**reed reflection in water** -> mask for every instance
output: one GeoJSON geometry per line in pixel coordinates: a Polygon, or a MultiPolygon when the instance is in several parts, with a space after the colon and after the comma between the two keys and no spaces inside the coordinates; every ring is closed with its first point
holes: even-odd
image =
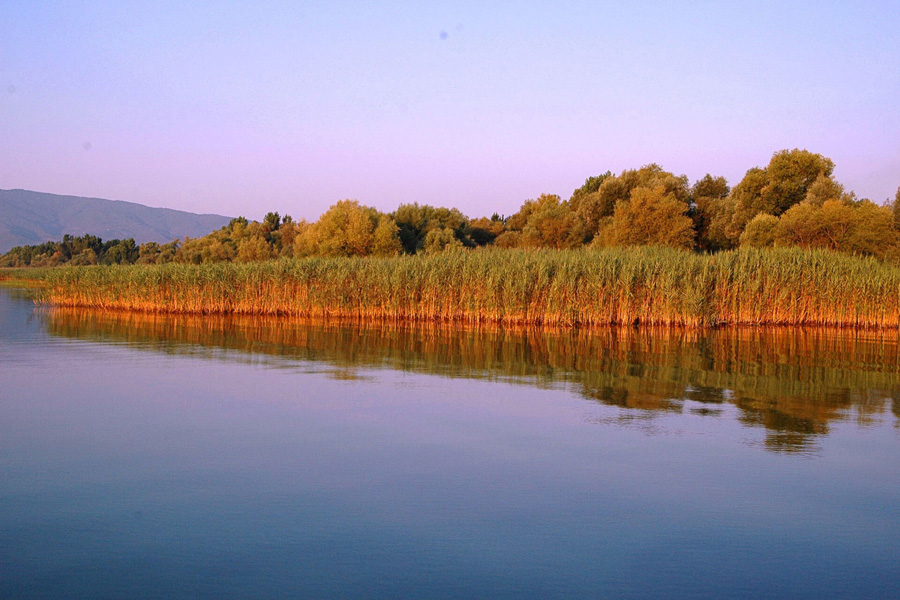
{"type": "Polygon", "coordinates": [[[385,323],[302,320],[266,317],[166,315],[56,308],[43,313],[47,330],[53,336],[125,344],[158,352],[253,362],[265,360],[274,365],[314,363],[329,365],[337,377],[354,378],[358,369],[383,368],[452,377],[497,380],[542,387],[564,386],[592,401],[620,408],[618,420],[649,419],[662,413],[686,412],[715,419],[736,413],[742,426],[765,428],[765,448],[778,452],[810,452],[835,422],[851,420],[862,427],[900,417],[900,356],[897,333],[813,328],[770,328],[691,330],[656,328],[605,328],[581,329],[470,327],[438,323],[385,323]],[[722,411],[720,406],[732,404],[738,411],[722,411]]]}

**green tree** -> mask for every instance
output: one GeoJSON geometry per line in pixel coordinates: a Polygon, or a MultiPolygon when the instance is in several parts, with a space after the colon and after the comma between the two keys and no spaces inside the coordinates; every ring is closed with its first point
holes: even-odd
{"type": "Polygon", "coordinates": [[[768,184],[768,174],[766,169],[755,167],[748,170],[742,180],[733,189],[730,197],[733,203],[733,214],[726,233],[733,240],[737,240],[750,220],[758,214],[774,214],[775,207],[764,203],[762,191],[768,184]]]}
{"type": "MultiPolygon", "coordinates": [[[[778,245],[808,247],[829,247],[834,248],[828,237],[842,236],[844,232],[833,232],[831,236],[826,235],[823,211],[822,207],[811,204],[798,204],[785,212],[778,221],[776,229],[777,233],[776,237],[778,245]]],[[[831,224],[833,228],[844,230],[851,226],[852,215],[845,213],[840,215],[838,222],[831,224]]]]}
{"type": "Polygon", "coordinates": [[[822,206],[826,201],[835,200],[842,201],[849,204],[855,201],[855,195],[846,193],[843,185],[821,173],[818,178],[810,185],[803,201],[818,206],[822,206]]]}
{"type": "Polygon", "coordinates": [[[506,229],[506,225],[503,218],[495,212],[490,218],[482,217],[469,221],[469,237],[476,246],[485,246],[493,243],[506,229]]]}
{"type": "Polygon", "coordinates": [[[779,218],[769,214],[764,213],[760,213],[753,218],[747,225],[740,238],[740,245],[746,247],[753,247],[757,248],[768,247],[774,245],[776,235],[775,232],[779,222],[779,218]]]}
{"type": "Polygon", "coordinates": [[[405,253],[412,254],[425,249],[426,237],[431,230],[438,229],[449,229],[460,243],[465,246],[475,246],[470,238],[468,228],[469,220],[465,215],[455,208],[434,207],[429,205],[421,205],[414,203],[400,205],[392,216],[399,229],[399,234],[405,253]]]}
{"type": "Polygon", "coordinates": [[[527,224],[531,215],[538,207],[538,202],[535,200],[529,199],[522,204],[519,210],[508,218],[506,222],[506,230],[509,232],[516,232],[521,233],[527,224]]]}
{"type": "Polygon", "coordinates": [[[584,243],[584,227],[580,217],[571,209],[568,203],[562,202],[559,196],[547,194],[542,194],[534,203],[534,208],[530,213],[523,229],[519,245],[529,246],[563,248],[569,248],[578,246],[584,243]]]}
{"type": "Polygon", "coordinates": [[[792,150],[783,150],[774,154],[767,168],[769,182],[762,192],[766,204],[774,207],[772,214],[779,215],[800,202],[805,198],[809,189],[821,175],[827,178],[831,178],[834,168],[834,164],[829,158],[804,150],[796,149],[792,150]]]}
{"type": "Polygon", "coordinates": [[[880,258],[896,255],[898,243],[898,232],[893,226],[893,215],[888,207],[879,206],[866,200],[853,204],[838,200],[829,200],[820,205],[805,202],[794,206],[780,217],[774,231],[776,245],[786,245],[810,248],[824,248],[851,253],[874,256],[880,258]]]}
{"type": "Polygon", "coordinates": [[[582,201],[587,197],[597,193],[600,187],[604,181],[612,176],[612,172],[608,171],[600,175],[588,177],[582,186],[574,190],[568,202],[570,207],[574,212],[578,213],[581,206],[582,201]]]}
{"type": "MultiPolygon", "coordinates": [[[[733,189],[732,196],[735,202],[735,212],[728,233],[732,239],[738,239],[749,221],[758,214],[762,213],[778,216],[805,199],[810,189],[820,177],[831,179],[834,165],[831,160],[819,154],[812,153],[806,150],[795,149],[776,152],[765,169],[755,168],[749,170],[742,181],[733,189]]],[[[826,182],[819,182],[819,190],[826,188],[826,182]]]]}
{"type": "Polygon", "coordinates": [[[274,239],[275,252],[278,256],[287,257],[293,256],[293,247],[295,239],[300,229],[299,223],[294,221],[289,215],[286,215],[277,231],[273,233],[274,239]]]}
{"type": "Polygon", "coordinates": [[[464,248],[463,244],[456,236],[453,230],[447,227],[431,228],[426,236],[424,249],[426,253],[433,253],[464,248]]]}
{"type": "Polygon", "coordinates": [[[707,174],[695,183],[691,188],[690,195],[694,202],[701,198],[718,199],[722,199],[728,196],[731,190],[725,177],[718,176],[714,176],[707,174]]]}
{"type": "Polygon", "coordinates": [[[147,242],[139,246],[139,257],[137,263],[140,264],[156,264],[156,260],[160,252],[160,245],[155,242],[147,242]]]}
{"type": "Polygon", "coordinates": [[[278,230],[281,224],[281,218],[278,212],[268,212],[265,216],[263,220],[263,224],[267,229],[268,231],[273,232],[278,230]]]}
{"type": "Polygon", "coordinates": [[[229,224],[222,228],[230,231],[238,227],[247,227],[249,223],[247,218],[242,216],[230,219],[229,224]]]}
{"type": "Polygon", "coordinates": [[[236,261],[246,263],[264,261],[273,258],[273,247],[261,236],[251,236],[241,240],[237,249],[236,261]]]}
{"type": "Polygon", "coordinates": [[[98,258],[96,252],[91,248],[89,247],[84,249],[73,257],[69,262],[70,265],[75,266],[79,266],[94,265],[98,264],[98,258]]]}
{"type": "Polygon", "coordinates": [[[617,206],[630,200],[635,189],[642,188],[651,188],[662,187],[665,195],[669,195],[688,206],[690,202],[690,193],[687,176],[677,176],[665,170],[657,164],[653,163],[634,170],[626,170],[617,176],[605,176],[595,192],[585,195],[579,202],[576,212],[580,216],[584,226],[585,239],[590,240],[596,235],[605,219],[613,215],[617,206]]]}
{"type": "Polygon", "coordinates": [[[381,256],[396,256],[403,252],[403,246],[400,240],[399,233],[399,228],[392,218],[388,215],[381,215],[374,230],[373,239],[372,253],[381,256]]]}
{"type": "Polygon", "coordinates": [[[640,187],[633,191],[629,200],[618,204],[609,227],[604,230],[602,242],[606,245],[657,245],[681,248],[692,248],[694,243],[694,232],[691,220],[687,215],[688,205],[673,193],[667,191],[665,186],[661,185],[652,188],[640,187]]]}
{"type": "MultiPolygon", "coordinates": [[[[731,191],[726,179],[708,174],[697,181],[691,189],[692,207],[690,213],[697,236],[697,242],[699,249],[706,251],[716,251],[730,247],[730,243],[722,230],[723,220],[723,213],[728,213],[732,205],[727,199],[731,191]]],[[[726,217],[730,220],[731,214],[726,217]]]]}
{"type": "Polygon", "coordinates": [[[522,231],[509,231],[505,231],[499,235],[497,237],[494,241],[493,245],[499,248],[514,248],[519,247],[522,236],[522,231]]]}
{"type": "Polygon", "coordinates": [[[318,241],[315,228],[311,224],[303,220],[297,223],[297,230],[293,244],[293,256],[299,258],[307,257],[315,255],[318,249],[318,241]]]}
{"type": "MultiPolygon", "coordinates": [[[[862,200],[852,206],[856,214],[855,226],[847,237],[843,250],[857,254],[870,255],[882,259],[886,258],[897,259],[900,255],[900,234],[893,226],[893,214],[889,207],[878,205],[868,200],[862,200]]],[[[842,202],[841,206],[847,206],[846,202],[842,202]]]]}
{"type": "Polygon", "coordinates": [[[202,257],[203,241],[199,238],[192,238],[186,236],[183,243],[179,247],[175,256],[174,262],[189,264],[202,264],[202,257]]]}
{"type": "Polygon", "coordinates": [[[129,238],[124,240],[114,239],[105,243],[100,257],[100,263],[108,265],[113,264],[134,264],[139,257],[139,250],[133,238],[129,238]]]}
{"type": "Polygon", "coordinates": [[[156,263],[161,264],[174,262],[178,251],[180,247],[180,243],[178,239],[173,241],[162,245],[161,244],[159,253],[156,258],[156,263]]]}
{"type": "Polygon", "coordinates": [[[900,231],[900,188],[899,186],[892,204],[892,210],[894,226],[900,231]]]}
{"type": "Polygon", "coordinates": [[[379,219],[379,214],[376,209],[361,205],[355,200],[341,200],[333,205],[311,226],[296,237],[294,245],[295,256],[321,255],[326,256],[366,256],[372,253],[374,241],[374,231],[379,219]]]}

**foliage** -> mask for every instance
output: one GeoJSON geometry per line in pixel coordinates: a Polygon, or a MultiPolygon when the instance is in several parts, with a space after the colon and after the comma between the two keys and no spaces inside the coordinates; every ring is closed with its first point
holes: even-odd
{"type": "Polygon", "coordinates": [[[854,195],[846,193],[843,185],[821,173],[816,180],[810,185],[804,198],[804,202],[817,206],[822,206],[825,202],[837,200],[849,204],[855,201],[854,195]]]}
{"type": "Polygon", "coordinates": [[[812,188],[814,198],[828,199],[833,190],[830,179],[835,165],[830,159],[806,150],[795,149],[776,152],[765,169],[755,168],[749,170],[742,181],[734,188],[732,195],[735,201],[735,210],[728,236],[734,239],[738,239],[749,221],[758,214],[763,213],[778,216],[805,199],[812,188]]]}
{"type": "Polygon", "coordinates": [[[393,256],[485,247],[573,249],[587,245],[664,245],[713,253],[738,247],[795,246],[830,249],[900,261],[900,188],[889,209],[858,199],[831,176],[835,167],[832,160],[802,149],[776,151],[767,166],[752,168],[732,190],[724,178],[707,174],[689,187],[686,175],[677,176],[654,163],[614,175],[609,171],[586,179],[567,201],[552,193],[526,200],[515,214],[471,219],[456,209],[416,203],[402,204],[390,214],[348,199],[335,203],[313,223],[268,211],[260,223],[240,216],[204,237],[136,245],[133,240],[103,241],[95,236],[65,237],[62,241],[14,248],[0,258],[0,265],[21,267],[70,265],[256,262],[280,258],[393,256]]]}
{"type": "Polygon", "coordinates": [[[562,248],[570,248],[580,246],[584,241],[583,225],[580,217],[572,210],[567,202],[562,202],[559,196],[544,194],[535,200],[532,204],[519,241],[519,246],[562,248]]]}
{"type": "Polygon", "coordinates": [[[377,210],[361,205],[355,200],[342,200],[331,206],[320,218],[317,222],[303,232],[301,241],[304,246],[309,248],[310,253],[325,256],[367,256],[372,253],[374,242],[374,232],[379,216],[377,210]]]}
{"type": "Polygon", "coordinates": [[[705,251],[716,251],[731,247],[730,242],[724,232],[724,227],[730,221],[733,211],[733,202],[729,200],[730,188],[724,177],[715,177],[707,173],[703,178],[697,181],[691,189],[692,206],[690,214],[697,237],[697,244],[699,249],[705,251]]]}
{"type": "Polygon", "coordinates": [[[506,230],[506,222],[495,212],[490,218],[482,217],[469,221],[469,235],[473,243],[477,246],[483,246],[491,244],[506,230]]]}
{"type": "Polygon", "coordinates": [[[468,235],[468,218],[455,208],[436,207],[414,203],[412,204],[401,204],[392,216],[399,229],[399,235],[404,251],[408,254],[413,254],[425,250],[427,235],[433,230],[449,230],[460,244],[466,246],[474,246],[468,235]]]}
{"type": "Polygon", "coordinates": [[[372,254],[379,256],[397,256],[403,251],[403,247],[399,237],[399,228],[394,220],[387,215],[380,215],[377,225],[373,233],[372,248],[372,254]]]}
{"type": "Polygon", "coordinates": [[[753,218],[747,225],[740,238],[740,245],[744,247],[761,248],[773,246],[775,241],[775,231],[779,222],[779,218],[769,214],[764,213],[760,213],[753,218]]]}
{"type": "Polygon", "coordinates": [[[582,223],[590,223],[592,228],[585,231],[587,237],[592,237],[596,232],[595,224],[604,216],[601,202],[598,191],[605,181],[614,176],[608,171],[600,175],[589,177],[582,186],[574,191],[568,202],[571,210],[581,218],[582,223]]]}
{"type": "Polygon", "coordinates": [[[889,255],[895,257],[900,240],[893,224],[893,215],[888,207],[880,207],[869,201],[850,203],[839,200],[827,200],[821,205],[804,202],[789,209],[778,221],[774,230],[775,243],[779,245],[828,249],[883,258],[889,255]]]}
{"type": "Polygon", "coordinates": [[[629,201],[621,202],[617,205],[609,227],[603,231],[602,244],[611,246],[654,245],[688,249],[694,246],[694,233],[691,220],[687,215],[688,205],[680,200],[662,184],[652,188],[642,187],[636,188],[632,193],[629,201]]]}
{"type": "Polygon", "coordinates": [[[595,192],[585,195],[578,205],[577,212],[584,224],[585,237],[589,241],[596,236],[604,219],[613,215],[619,205],[629,201],[635,189],[663,187],[665,195],[670,195],[688,205],[690,201],[687,176],[676,176],[654,163],[635,170],[625,170],[619,176],[606,175],[595,192]]]}
{"type": "Polygon", "coordinates": [[[140,251],[132,238],[123,240],[115,239],[104,242],[98,236],[86,235],[77,237],[66,234],[61,242],[47,242],[38,245],[15,247],[0,258],[0,267],[33,267],[56,266],[70,262],[77,265],[102,264],[133,264],[139,259],[140,251]]]}
{"type": "Polygon", "coordinates": [[[899,186],[892,204],[892,210],[894,226],[900,231],[900,188],[899,186]]]}
{"type": "Polygon", "coordinates": [[[450,250],[463,249],[463,244],[456,236],[453,230],[447,227],[430,228],[426,236],[423,250],[428,254],[450,250]]]}

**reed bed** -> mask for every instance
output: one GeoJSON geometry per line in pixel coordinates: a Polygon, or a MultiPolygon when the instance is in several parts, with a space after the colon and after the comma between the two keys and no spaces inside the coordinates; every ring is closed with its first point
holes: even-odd
{"type": "Polygon", "coordinates": [[[624,324],[700,327],[724,325],[807,325],[870,328],[897,328],[900,324],[900,269],[876,260],[831,252],[796,249],[746,249],[706,256],[672,249],[642,247],[561,251],[491,250],[389,258],[310,258],[243,264],[76,267],[58,268],[45,275],[38,301],[48,304],[163,313],[263,315],[405,321],[433,321],[568,326],[624,324]]]}
{"type": "Polygon", "coordinates": [[[43,286],[42,279],[53,269],[47,268],[0,268],[0,286],[9,287],[25,288],[30,289],[43,286]]]}

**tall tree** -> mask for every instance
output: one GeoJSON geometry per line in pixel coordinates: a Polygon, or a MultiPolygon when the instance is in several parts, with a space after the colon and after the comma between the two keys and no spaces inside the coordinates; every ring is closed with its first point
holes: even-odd
{"type": "Polygon", "coordinates": [[[396,256],[403,252],[403,246],[399,237],[399,228],[392,218],[388,215],[381,215],[373,233],[373,242],[372,253],[381,256],[396,256]]]}
{"type": "Polygon", "coordinates": [[[534,210],[530,212],[526,223],[522,231],[520,245],[527,246],[562,248],[569,248],[578,246],[584,243],[584,229],[582,220],[570,207],[568,203],[562,201],[558,195],[543,194],[535,201],[534,210]]]}
{"type": "Polygon", "coordinates": [[[867,200],[856,203],[847,203],[840,200],[829,200],[820,205],[804,202],[792,207],[780,217],[774,231],[776,245],[791,245],[812,248],[825,248],[857,254],[870,255],[882,258],[896,255],[898,244],[898,232],[893,226],[893,216],[889,207],[879,206],[867,200]]]}
{"type": "Polygon", "coordinates": [[[586,239],[590,240],[595,236],[606,219],[612,215],[619,204],[629,201],[635,189],[662,187],[666,195],[670,195],[677,200],[683,202],[686,208],[690,201],[690,193],[687,176],[677,176],[665,170],[657,164],[653,163],[634,170],[626,170],[617,176],[609,175],[604,176],[596,191],[585,195],[579,200],[576,212],[582,219],[586,239]]]}
{"type": "Polygon", "coordinates": [[[608,171],[600,175],[588,177],[582,186],[574,190],[568,202],[572,210],[577,213],[583,200],[587,197],[597,192],[602,184],[607,178],[612,177],[612,173],[608,171]]]}
{"type": "Polygon", "coordinates": [[[691,189],[692,207],[690,213],[697,236],[697,244],[699,249],[706,251],[715,251],[727,248],[729,244],[726,237],[719,230],[719,224],[722,220],[723,213],[727,213],[732,205],[726,200],[731,191],[726,179],[708,174],[697,181],[691,189]],[[713,221],[718,221],[714,227],[713,221]]]}
{"type": "Polygon", "coordinates": [[[312,226],[299,228],[294,241],[294,256],[320,255],[329,256],[365,256],[372,253],[374,238],[374,231],[379,219],[379,214],[376,209],[361,205],[357,200],[342,200],[332,205],[312,226]]]}
{"type": "Polygon", "coordinates": [[[401,204],[392,215],[399,229],[399,235],[406,253],[412,254],[425,249],[426,238],[430,230],[439,229],[449,229],[460,243],[465,246],[475,246],[468,234],[469,219],[457,209],[414,204],[401,204]]]}
{"type": "Polygon", "coordinates": [[[893,220],[895,228],[900,229],[900,187],[898,187],[892,206],[893,220]]]}
{"type": "Polygon", "coordinates": [[[667,191],[665,186],[660,185],[652,188],[642,187],[635,189],[628,201],[617,204],[610,226],[603,233],[603,242],[607,245],[659,245],[690,249],[694,244],[694,232],[691,220],[687,215],[688,205],[676,197],[674,193],[667,191]]]}
{"type": "MultiPolygon", "coordinates": [[[[737,240],[750,220],[758,214],[762,213],[779,216],[793,206],[804,200],[813,184],[821,177],[831,179],[835,164],[828,158],[805,150],[794,149],[776,152],[765,169],[755,168],[748,170],[744,178],[732,191],[732,197],[735,203],[735,211],[728,234],[732,239],[737,240]]],[[[824,186],[825,182],[820,182],[820,186],[824,186]]]]}

